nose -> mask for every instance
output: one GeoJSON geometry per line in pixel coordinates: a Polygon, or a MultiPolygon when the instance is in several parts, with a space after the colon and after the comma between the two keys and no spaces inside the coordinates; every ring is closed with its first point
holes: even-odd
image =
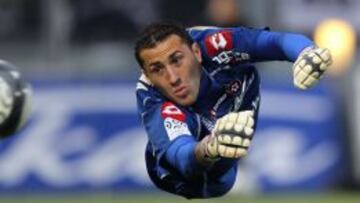
{"type": "Polygon", "coordinates": [[[173,86],[177,86],[181,83],[181,79],[180,79],[179,75],[178,75],[176,70],[173,70],[175,69],[171,67],[167,67],[168,78],[171,85],[173,86]]]}

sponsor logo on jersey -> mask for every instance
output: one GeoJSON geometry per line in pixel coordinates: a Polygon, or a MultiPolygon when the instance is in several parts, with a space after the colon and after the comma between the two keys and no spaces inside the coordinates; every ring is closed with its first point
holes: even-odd
{"type": "Polygon", "coordinates": [[[180,121],[184,122],[186,119],[186,115],[177,107],[172,103],[170,102],[164,102],[161,108],[161,115],[163,119],[169,118],[169,117],[177,120],[180,121]]]}
{"type": "Polygon", "coordinates": [[[242,52],[235,52],[231,50],[232,51],[222,51],[222,52],[217,54],[216,56],[212,57],[212,61],[216,62],[219,64],[229,64],[230,62],[241,63],[239,62],[250,60],[250,56],[248,53],[242,52]]]}
{"type": "Polygon", "coordinates": [[[233,46],[233,41],[231,32],[227,31],[221,31],[223,32],[218,32],[213,34],[209,36],[205,39],[205,44],[207,52],[210,57],[212,57],[218,54],[223,51],[230,50],[232,50],[233,46]]]}
{"type": "Polygon", "coordinates": [[[233,81],[229,84],[227,85],[226,89],[226,93],[230,95],[236,95],[236,94],[240,89],[242,85],[241,81],[239,80],[235,80],[233,81]]]}
{"type": "Polygon", "coordinates": [[[184,135],[191,135],[191,132],[190,132],[187,124],[186,123],[170,117],[166,117],[164,121],[164,126],[168,136],[170,140],[172,140],[179,136],[184,135]]]}

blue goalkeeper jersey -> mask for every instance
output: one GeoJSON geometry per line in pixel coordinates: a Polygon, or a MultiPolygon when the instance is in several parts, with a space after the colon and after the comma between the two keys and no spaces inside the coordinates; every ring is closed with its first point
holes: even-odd
{"type": "Polygon", "coordinates": [[[220,196],[229,191],[235,180],[237,168],[237,160],[223,158],[218,161],[210,168],[205,168],[196,161],[194,151],[196,143],[211,132],[217,119],[232,111],[254,110],[256,122],[260,101],[260,94],[259,90],[260,80],[254,64],[255,62],[275,60],[286,60],[291,62],[295,61],[299,54],[305,47],[312,46],[313,42],[304,36],[290,33],[272,32],[266,29],[256,29],[244,27],[228,28],[205,27],[188,28],[188,33],[200,46],[202,53],[203,63],[199,94],[196,102],[191,106],[186,107],[175,104],[160,93],[147,79],[143,74],[139,79],[136,89],[138,111],[148,136],[148,142],[145,154],[148,174],[156,186],[171,193],[177,194],[189,198],[202,198],[220,196]]]}

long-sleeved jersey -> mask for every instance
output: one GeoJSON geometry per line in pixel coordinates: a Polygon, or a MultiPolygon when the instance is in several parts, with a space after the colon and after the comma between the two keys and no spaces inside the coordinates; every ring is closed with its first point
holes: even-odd
{"type": "Polygon", "coordinates": [[[276,60],[285,60],[294,62],[303,48],[314,45],[312,41],[301,35],[289,33],[271,32],[266,29],[256,29],[243,27],[231,28],[201,27],[195,27],[187,30],[191,37],[200,45],[203,62],[199,94],[195,104],[186,107],[178,105],[165,97],[142,75],[138,81],[136,91],[138,111],[148,136],[148,142],[145,153],[147,169],[150,177],[156,186],[169,192],[189,198],[203,198],[223,195],[230,190],[235,180],[237,168],[237,160],[222,158],[210,167],[206,168],[198,163],[195,158],[194,149],[198,141],[210,134],[217,119],[232,111],[254,110],[256,121],[260,102],[260,95],[259,88],[260,80],[253,62],[276,60]]]}

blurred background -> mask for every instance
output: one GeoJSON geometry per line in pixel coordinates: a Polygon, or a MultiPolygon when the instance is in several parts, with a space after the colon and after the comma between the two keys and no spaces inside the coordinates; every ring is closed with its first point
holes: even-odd
{"type": "Polygon", "coordinates": [[[196,0],[169,1],[164,0],[0,0],[0,58],[16,64],[26,79],[31,82],[34,90],[33,112],[30,121],[24,129],[11,139],[0,140],[0,202],[183,202],[184,199],[161,192],[152,185],[145,171],[144,152],[146,135],[136,114],[135,84],[140,72],[133,56],[134,39],[148,23],[165,20],[179,22],[186,26],[200,25],[268,27],[275,31],[299,32],[315,40],[318,45],[331,49],[334,57],[334,64],[319,85],[306,92],[295,89],[292,84],[291,62],[274,62],[257,64],[262,77],[262,103],[258,128],[249,156],[240,163],[238,178],[230,194],[223,198],[208,201],[247,202],[360,202],[360,62],[358,37],[360,29],[360,0],[196,0]]]}

